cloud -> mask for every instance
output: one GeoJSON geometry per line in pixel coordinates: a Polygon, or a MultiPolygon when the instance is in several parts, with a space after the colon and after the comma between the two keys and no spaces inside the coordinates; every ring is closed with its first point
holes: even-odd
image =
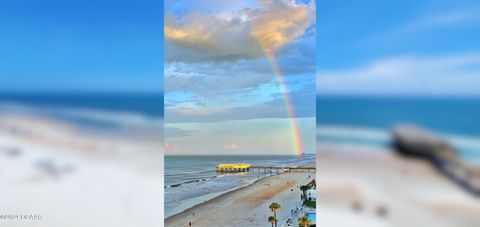
{"type": "Polygon", "coordinates": [[[167,61],[196,62],[214,62],[235,61],[241,59],[249,59],[261,56],[266,52],[272,55],[288,44],[305,34],[305,31],[315,23],[315,3],[303,4],[285,0],[272,0],[270,1],[261,1],[259,8],[247,8],[229,13],[209,13],[191,12],[181,17],[177,17],[171,14],[166,15],[164,29],[166,40],[165,50],[167,61]]]}
{"type": "MultiPolygon", "coordinates": [[[[272,81],[272,72],[265,69],[265,72],[255,72],[255,70],[260,70],[261,66],[255,67],[251,63],[239,63],[234,65],[230,64],[221,64],[214,66],[208,63],[183,63],[173,62],[165,65],[165,91],[169,92],[182,91],[186,91],[203,96],[210,96],[221,93],[245,89],[251,89],[272,81]]],[[[269,65],[263,64],[264,69],[269,65]]]]}
{"type": "Polygon", "coordinates": [[[274,55],[276,51],[304,34],[305,30],[312,24],[315,19],[315,4],[313,3],[309,5],[297,4],[293,2],[273,1],[264,1],[264,5],[267,10],[256,10],[249,12],[252,18],[252,28],[251,35],[258,39],[267,53],[274,55]]]}
{"type": "Polygon", "coordinates": [[[164,146],[165,150],[167,153],[170,152],[179,152],[183,150],[181,146],[177,144],[173,143],[166,142],[164,146]]]}
{"type": "Polygon", "coordinates": [[[465,9],[463,10],[451,11],[420,18],[409,22],[405,24],[399,28],[397,28],[397,32],[413,32],[422,30],[440,28],[450,26],[457,26],[461,24],[470,24],[478,26],[478,22],[480,22],[480,9],[465,9]]]}
{"type": "Polygon", "coordinates": [[[237,150],[242,148],[243,147],[236,144],[232,143],[230,144],[228,144],[224,145],[224,149],[229,150],[237,150]]]}
{"type": "MultiPolygon", "coordinates": [[[[167,123],[167,127],[173,127],[196,131],[192,136],[169,138],[165,141],[172,147],[178,149],[171,151],[167,150],[167,154],[225,154],[225,152],[234,152],[237,154],[285,154],[290,155],[295,153],[292,146],[290,120],[283,118],[276,119],[254,119],[243,121],[228,121],[205,123],[200,122],[194,123],[167,123]],[[224,133],[227,129],[228,133],[224,133]]],[[[300,136],[305,153],[315,153],[315,117],[297,119],[300,136]]]]}
{"type": "Polygon", "coordinates": [[[477,88],[480,83],[480,52],[474,53],[465,53],[453,55],[441,56],[400,56],[377,60],[360,67],[347,70],[329,71],[318,71],[317,76],[317,92],[320,94],[368,94],[391,95],[480,95],[480,90],[477,88]]]}
{"type": "Polygon", "coordinates": [[[399,41],[412,40],[405,38],[413,36],[419,37],[419,35],[426,33],[445,30],[447,32],[451,34],[452,33],[451,29],[459,29],[467,27],[480,27],[480,8],[470,8],[468,9],[464,9],[447,11],[435,14],[430,14],[412,19],[391,29],[382,32],[366,39],[366,45],[371,45],[371,43],[385,42],[390,45],[393,40],[401,40],[399,41]]]}
{"type": "MultiPolygon", "coordinates": [[[[165,92],[186,91],[204,97],[211,97],[220,94],[228,93],[230,95],[235,92],[254,89],[264,85],[274,83],[274,77],[271,62],[264,58],[258,58],[256,59],[241,60],[234,63],[228,62],[215,63],[205,62],[185,63],[187,62],[170,62],[165,64],[164,75],[165,79],[164,86],[165,92]]],[[[315,37],[313,36],[299,38],[295,44],[290,44],[284,47],[281,55],[276,59],[277,63],[285,77],[292,77],[309,75],[315,77],[315,37]]]]}
{"type": "Polygon", "coordinates": [[[170,137],[168,138],[177,137],[189,136],[194,132],[191,130],[186,130],[178,128],[172,127],[164,127],[164,133],[165,137],[170,137]]]}
{"type": "MultiPolygon", "coordinates": [[[[260,103],[248,106],[222,107],[215,108],[209,107],[166,107],[165,112],[165,121],[170,123],[187,122],[219,122],[231,120],[242,120],[264,118],[288,118],[286,110],[283,94],[272,94],[273,99],[260,103]]],[[[313,83],[305,85],[301,90],[290,92],[289,94],[293,101],[296,115],[297,118],[314,117],[316,112],[315,105],[315,86],[313,83]]]]}

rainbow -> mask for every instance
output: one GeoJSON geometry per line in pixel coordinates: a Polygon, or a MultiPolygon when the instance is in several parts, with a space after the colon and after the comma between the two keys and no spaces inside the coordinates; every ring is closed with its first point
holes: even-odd
{"type": "Polygon", "coordinates": [[[292,146],[297,156],[303,155],[303,149],[302,145],[299,131],[297,123],[294,105],[288,92],[287,85],[283,74],[280,68],[275,59],[275,55],[272,51],[268,49],[260,37],[255,36],[263,52],[269,61],[276,78],[277,85],[278,85],[283,96],[285,108],[287,113],[291,130],[292,146]]]}

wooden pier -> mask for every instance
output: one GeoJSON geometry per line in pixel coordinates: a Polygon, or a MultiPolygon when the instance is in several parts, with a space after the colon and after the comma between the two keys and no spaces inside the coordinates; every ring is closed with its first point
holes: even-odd
{"type": "Polygon", "coordinates": [[[313,167],[290,167],[270,166],[250,166],[250,172],[255,172],[253,171],[267,173],[271,173],[294,172],[315,172],[317,168],[313,167]]]}
{"type": "Polygon", "coordinates": [[[216,172],[223,173],[234,173],[247,172],[270,173],[274,173],[295,172],[315,172],[317,168],[313,167],[299,166],[290,167],[282,166],[252,166],[248,164],[220,164],[216,166],[216,172]]]}

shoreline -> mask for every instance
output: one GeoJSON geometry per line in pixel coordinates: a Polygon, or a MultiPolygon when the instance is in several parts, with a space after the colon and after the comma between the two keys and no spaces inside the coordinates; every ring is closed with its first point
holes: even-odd
{"type": "Polygon", "coordinates": [[[237,190],[250,186],[263,179],[267,177],[283,174],[284,173],[281,173],[277,174],[269,174],[262,177],[258,179],[255,179],[251,182],[247,184],[238,186],[228,190],[219,192],[215,192],[211,193],[201,196],[188,199],[186,199],[192,201],[190,200],[200,201],[196,203],[187,207],[188,208],[181,209],[181,211],[175,213],[168,216],[165,215],[165,219],[167,219],[187,211],[203,203],[208,202],[226,194],[231,193],[232,193],[237,190]],[[201,201],[204,198],[209,198],[203,201],[204,202],[201,201]],[[210,195],[214,194],[213,195],[213,196],[210,195]]]}
{"type": "MultiPolygon", "coordinates": [[[[216,175],[203,178],[190,179],[181,183],[170,184],[176,186],[183,187],[183,183],[187,185],[186,187],[193,187],[188,185],[191,183],[201,182],[212,180],[218,179],[223,179],[224,175],[227,178],[236,178],[239,182],[234,185],[232,184],[229,188],[211,190],[205,194],[201,193],[196,194],[194,193],[189,196],[175,196],[180,191],[168,191],[165,198],[168,201],[165,205],[165,219],[166,219],[183,212],[195,206],[209,201],[230,192],[244,188],[249,186],[264,178],[282,174],[284,174],[283,172],[277,173],[277,171],[262,173],[264,172],[257,171],[247,173],[231,173],[226,175],[213,172],[216,175]]],[[[302,159],[302,162],[296,163],[299,165],[290,165],[301,167],[310,167],[314,166],[314,154],[308,154],[306,159],[302,159]]],[[[169,185],[165,185],[166,190],[174,188],[169,185]]],[[[298,156],[291,155],[291,157],[296,157],[298,156]]],[[[286,156],[285,154],[280,156],[286,156]]],[[[202,189],[198,190],[202,192],[202,189]]],[[[184,190],[180,188],[179,190],[184,190]]]]}
{"type": "Polygon", "coordinates": [[[280,202],[283,207],[279,214],[279,223],[286,221],[286,214],[297,205],[295,202],[300,200],[300,190],[297,188],[307,182],[306,176],[313,173],[281,173],[261,178],[248,185],[226,192],[218,196],[199,204],[197,204],[181,212],[171,216],[165,219],[165,226],[188,226],[189,221],[195,226],[213,226],[217,225],[236,226],[263,226],[268,223],[267,218],[271,213],[268,207],[269,203],[276,201],[280,202]],[[221,214],[221,218],[213,218],[210,216],[221,214]],[[204,212],[207,210],[211,212],[204,212]],[[305,176],[306,179],[302,180],[305,176]]]}
{"type": "Polygon", "coordinates": [[[192,209],[203,203],[209,202],[219,197],[225,196],[229,196],[226,194],[235,192],[236,190],[240,190],[242,189],[250,186],[265,178],[274,176],[279,175],[285,173],[280,173],[278,174],[274,174],[276,175],[271,174],[261,177],[263,178],[256,179],[251,182],[247,184],[236,187],[225,191],[210,193],[209,194],[194,198],[188,199],[191,200],[197,200],[197,198],[207,197],[211,197],[208,199],[203,202],[201,202],[201,201],[193,205],[192,205],[185,209],[169,216],[165,216],[165,220],[173,217],[182,213],[187,212],[192,209]],[[216,195],[212,197],[208,196],[212,194],[216,194],[216,195]]]}

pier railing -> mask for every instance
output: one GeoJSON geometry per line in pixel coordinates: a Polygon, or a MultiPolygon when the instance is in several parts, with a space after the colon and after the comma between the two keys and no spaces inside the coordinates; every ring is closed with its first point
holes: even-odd
{"type": "Polygon", "coordinates": [[[270,166],[250,166],[250,171],[265,172],[278,172],[276,173],[283,172],[315,172],[317,168],[313,167],[290,167],[270,166]]]}
{"type": "Polygon", "coordinates": [[[220,166],[217,166],[216,171],[222,173],[229,173],[250,172],[271,173],[297,172],[315,172],[316,168],[314,167],[300,166],[291,167],[279,166],[245,166],[245,168],[240,168],[233,166],[227,166],[227,167],[218,165],[220,166]]]}

